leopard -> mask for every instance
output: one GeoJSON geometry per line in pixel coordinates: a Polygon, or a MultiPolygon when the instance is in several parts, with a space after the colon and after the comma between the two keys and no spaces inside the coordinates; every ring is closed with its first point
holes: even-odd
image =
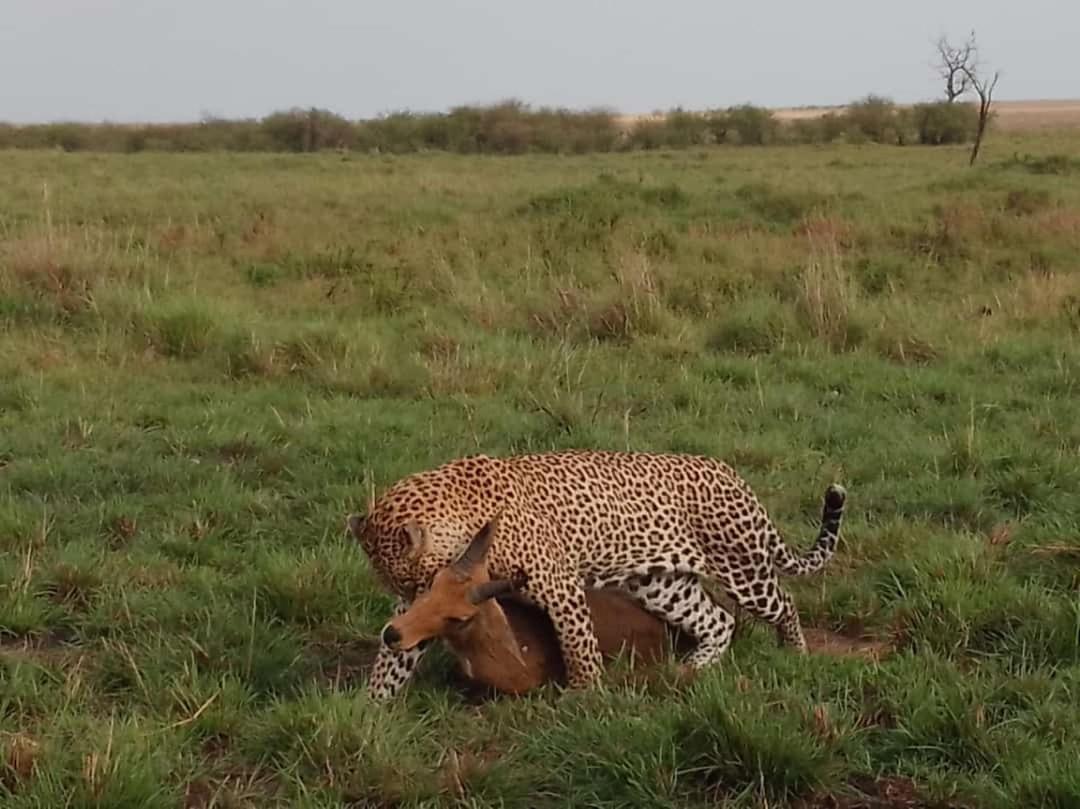
{"type": "MultiPolygon", "coordinates": [[[[779,575],[804,576],[822,571],[835,555],[848,493],[839,483],[831,483],[824,493],[819,531],[813,546],[801,554],[787,545],[752,487],[727,462],[702,454],[586,449],[564,449],[512,455],[470,454],[406,476],[391,485],[362,512],[349,515],[346,526],[367,557],[378,580],[393,594],[393,616],[400,616],[480,530],[493,523],[498,527],[487,559],[492,577],[515,580],[525,601],[545,610],[554,627],[567,671],[565,687],[580,690],[599,683],[603,665],[585,593],[592,588],[619,588],[650,612],[697,641],[685,664],[695,671],[719,663],[732,643],[736,618],[707,585],[715,585],[742,611],[773,626],[779,644],[805,655],[807,645],[793,597],[780,585],[779,575]]],[[[366,688],[377,699],[390,699],[408,684],[429,644],[402,649],[391,620],[384,626],[366,688]]]]}

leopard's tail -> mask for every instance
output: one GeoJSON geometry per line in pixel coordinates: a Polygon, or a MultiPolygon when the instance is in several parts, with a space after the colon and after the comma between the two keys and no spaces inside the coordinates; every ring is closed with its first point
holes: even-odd
{"type": "Polygon", "coordinates": [[[805,554],[799,556],[778,538],[774,560],[774,565],[777,570],[786,575],[805,575],[818,572],[824,568],[833,557],[839,538],[846,498],[846,490],[838,484],[831,484],[824,494],[820,529],[814,546],[805,554]]]}

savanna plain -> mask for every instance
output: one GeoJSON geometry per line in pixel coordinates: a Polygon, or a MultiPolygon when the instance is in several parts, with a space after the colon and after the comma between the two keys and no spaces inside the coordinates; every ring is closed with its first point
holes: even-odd
{"type": "Polygon", "coordinates": [[[0,153],[0,803],[5,807],[471,806],[544,807],[864,806],[1077,807],[1080,803],[1080,162],[1074,134],[993,134],[973,169],[963,147],[818,146],[728,147],[574,156],[96,154],[29,151],[0,153]],[[599,689],[485,701],[462,695],[446,652],[431,652],[405,696],[383,706],[367,699],[365,674],[391,603],[345,530],[345,516],[401,476],[470,453],[502,454],[572,447],[698,452],[728,460],[752,485],[794,547],[812,544],[827,483],[841,481],[850,495],[839,552],[824,573],[788,583],[807,627],[875,653],[792,655],[764,625],[744,621],[722,665],[686,682],[671,664],[643,674],[616,662],[599,689]]]}

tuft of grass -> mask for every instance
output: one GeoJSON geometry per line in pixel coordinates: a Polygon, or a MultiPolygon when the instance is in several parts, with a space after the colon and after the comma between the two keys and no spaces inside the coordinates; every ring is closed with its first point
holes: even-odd
{"type": "Polygon", "coordinates": [[[221,326],[211,309],[204,303],[195,299],[156,306],[143,312],[140,318],[139,330],[147,345],[165,357],[181,359],[190,359],[206,353],[216,346],[221,334],[221,326]]]}
{"type": "Polygon", "coordinates": [[[16,413],[34,408],[37,403],[37,398],[32,388],[25,379],[4,376],[0,378],[0,411],[16,413]]]}
{"type": "Polygon", "coordinates": [[[864,334],[862,325],[856,316],[857,290],[847,271],[841,254],[835,243],[831,243],[811,258],[802,271],[798,302],[801,315],[809,331],[818,339],[834,350],[840,351],[856,346],[862,342],[864,334]]]}
{"type": "Polygon", "coordinates": [[[815,192],[806,191],[796,192],[777,189],[766,182],[757,182],[740,186],[735,193],[735,197],[766,223],[770,225],[790,226],[818,211],[827,204],[828,198],[815,192]]]}
{"type": "Polygon", "coordinates": [[[308,691],[289,703],[271,705],[246,727],[240,746],[246,759],[268,764],[279,770],[291,772],[308,785],[342,801],[364,805],[391,805],[433,797],[437,790],[433,774],[420,756],[430,743],[430,735],[416,722],[402,715],[402,711],[375,705],[362,697],[324,694],[308,691]]]}
{"type": "Polygon", "coordinates": [[[586,328],[588,335],[600,340],[627,340],[637,336],[655,335],[663,331],[667,317],[655,272],[647,255],[633,254],[621,259],[614,274],[616,284],[609,293],[590,303],[585,313],[586,328]]]}
{"type": "Polygon", "coordinates": [[[836,742],[805,723],[782,704],[769,704],[754,687],[740,688],[737,682],[722,683],[712,680],[691,694],[674,726],[675,737],[678,741],[677,756],[682,776],[718,797],[751,793],[773,801],[790,799],[835,786],[837,773],[836,742]],[[737,700],[741,709],[734,715],[729,706],[737,700]]]}
{"type": "Polygon", "coordinates": [[[798,326],[790,309],[774,298],[763,298],[743,301],[740,306],[718,313],[718,322],[711,330],[706,341],[707,346],[714,351],[753,355],[766,354],[783,348],[787,341],[798,338],[798,326]]]}

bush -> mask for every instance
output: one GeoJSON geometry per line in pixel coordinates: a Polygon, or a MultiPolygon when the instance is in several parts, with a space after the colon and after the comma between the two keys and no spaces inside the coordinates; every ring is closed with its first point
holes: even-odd
{"type": "Polygon", "coordinates": [[[725,143],[728,139],[729,133],[731,130],[731,122],[730,117],[726,112],[717,110],[709,112],[705,116],[705,126],[710,141],[714,143],[725,143]]]}
{"type": "Polygon", "coordinates": [[[314,108],[303,110],[295,108],[291,110],[273,113],[262,120],[260,127],[272,145],[279,150],[297,152],[312,152],[329,147],[348,146],[352,141],[352,125],[345,119],[331,112],[314,108]]]}
{"type": "Polygon", "coordinates": [[[512,100],[487,107],[461,106],[444,113],[421,114],[401,112],[356,124],[356,138],[361,148],[395,152],[407,152],[432,149],[468,154],[475,153],[518,154],[528,152],[580,153],[592,151],[609,151],[614,148],[619,134],[613,114],[603,110],[574,111],[544,108],[534,110],[520,102],[512,100]]]}
{"type": "Polygon", "coordinates": [[[962,103],[934,102],[914,105],[911,113],[912,123],[918,142],[925,145],[961,144],[973,140],[978,124],[978,111],[973,105],[962,103]]]}
{"type": "MultiPolygon", "coordinates": [[[[465,154],[573,153],[606,152],[621,149],[682,149],[718,143],[765,145],[777,143],[829,143],[842,139],[899,144],[915,141],[929,145],[970,141],[977,123],[977,111],[969,104],[922,103],[911,110],[898,110],[889,99],[869,94],[842,112],[781,123],[769,110],[749,104],[698,113],[675,108],[667,114],[640,120],[629,130],[620,127],[613,112],[603,109],[532,108],[514,99],[487,106],[462,106],[435,113],[401,111],[366,120],[350,121],[328,110],[295,108],[277,111],[261,119],[206,119],[196,123],[139,125],[62,123],[20,126],[0,124],[0,148],[53,148],[71,151],[141,152],[146,151],[201,152],[217,150],[252,152],[314,152],[328,148],[401,153],[434,150],[465,154]]],[[[1068,161],[1046,165],[1045,171],[1060,173],[1074,169],[1074,164],[1068,161]]],[[[1024,162],[1031,172],[1043,169],[1034,162],[1024,162]]]]}
{"type": "Polygon", "coordinates": [[[779,128],[779,123],[769,110],[748,104],[729,108],[726,116],[727,128],[736,134],[739,143],[746,145],[764,145],[775,141],[779,128]]]}
{"type": "Polygon", "coordinates": [[[845,129],[848,134],[867,139],[876,143],[887,143],[896,144],[901,142],[902,121],[892,100],[887,98],[871,94],[862,99],[851,103],[842,117],[846,124],[845,129]]]}
{"type": "Polygon", "coordinates": [[[629,146],[645,149],[670,148],[684,148],[714,143],[735,142],[746,145],[763,145],[777,141],[780,125],[769,110],[747,104],[726,110],[716,110],[701,114],[675,109],[663,116],[638,121],[629,133],[629,146]]]}
{"type": "Polygon", "coordinates": [[[648,150],[666,147],[667,128],[663,120],[644,119],[636,122],[630,131],[627,142],[629,146],[648,150]]]}

